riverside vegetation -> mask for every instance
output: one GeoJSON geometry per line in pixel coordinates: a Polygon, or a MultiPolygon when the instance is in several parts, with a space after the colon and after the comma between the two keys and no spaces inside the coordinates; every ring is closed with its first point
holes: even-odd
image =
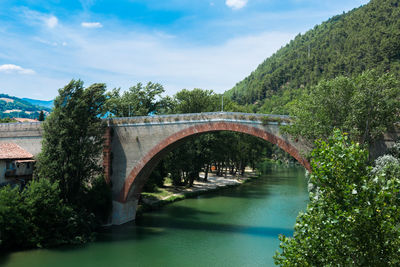
{"type": "Polygon", "coordinates": [[[310,193],[310,201],[305,212],[300,214],[297,218],[293,237],[280,236],[282,250],[275,255],[275,263],[282,266],[398,266],[400,262],[400,197],[400,142],[393,147],[389,154],[377,159],[373,168],[368,165],[368,151],[358,143],[351,142],[347,135],[335,130],[333,135],[325,141],[318,141],[312,155],[312,171],[310,178],[312,189],[310,193]]]}
{"type": "Polygon", "coordinates": [[[105,99],[105,84],[95,84],[84,89],[82,81],[72,81],[59,91],[59,96],[55,99],[53,112],[48,116],[43,126],[44,133],[41,153],[38,157],[37,167],[34,180],[22,189],[6,186],[0,190],[0,246],[5,249],[18,249],[34,247],[48,247],[66,244],[84,243],[93,238],[93,231],[107,218],[111,208],[111,194],[109,189],[101,175],[101,169],[98,165],[98,158],[102,150],[104,125],[99,115],[103,114],[103,106],[105,99]]]}

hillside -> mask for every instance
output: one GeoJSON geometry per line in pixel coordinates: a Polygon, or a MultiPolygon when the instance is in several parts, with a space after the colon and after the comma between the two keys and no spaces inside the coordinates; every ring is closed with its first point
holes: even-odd
{"type": "Polygon", "coordinates": [[[46,101],[33,99],[27,98],[22,98],[22,100],[30,103],[37,106],[46,107],[51,109],[52,108],[53,108],[54,101],[52,100],[46,101]]]}
{"type": "Polygon", "coordinates": [[[351,76],[362,72],[368,69],[376,69],[380,72],[390,71],[398,75],[400,71],[400,9],[398,0],[371,0],[368,4],[344,14],[339,15],[332,18],[302,35],[298,35],[288,44],[262,63],[246,78],[237,84],[225,94],[233,100],[242,105],[250,105],[254,111],[270,113],[287,113],[285,104],[298,96],[300,88],[314,85],[324,78],[329,79],[341,75],[351,76]]]}
{"type": "Polygon", "coordinates": [[[13,117],[37,119],[39,117],[39,113],[43,110],[45,114],[48,114],[52,108],[40,106],[29,103],[29,102],[19,98],[5,94],[0,94],[0,118],[13,118],[13,117]]]}

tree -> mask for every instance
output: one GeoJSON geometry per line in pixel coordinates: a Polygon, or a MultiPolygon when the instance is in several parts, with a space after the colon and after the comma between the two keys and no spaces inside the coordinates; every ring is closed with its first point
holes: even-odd
{"type": "Polygon", "coordinates": [[[27,216],[27,220],[31,230],[29,234],[21,241],[30,247],[48,247],[71,243],[78,243],[85,242],[91,233],[87,231],[86,225],[91,219],[87,217],[81,219],[71,206],[65,204],[61,198],[59,186],[57,182],[52,183],[49,179],[41,179],[30,182],[26,188],[21,193],[23,200],[22,204],[24,212],[27,216]]]}
{"type": "Polygon", "coordinates": [[[312,171],[310,181],[314,188],[310,194],[310,200],[305,213],[300,213],[297,218],[293,238],[280,236],[282,252],[277,252],[274,258],[276,264],[283,266],[398,266],[400,262],[400,230],[398,226],[400,222],[400,200],[397,196],[400,192],[400,165],[390,164],[376,172],[370,172],[371,168],[366,165],[368,151],[361,148],[359,144],[349,141],[348,136],[335,129],[334,135],[326,141],[317,141],[315,149],[312,153],[312,171]]]}
{"type": "Polygon", "coordinates": [[[45,118],[43,110],[41,110],[39,116],[38,120],[40,121],[44,121],[45,118]]]}
{"type": "Polygon", "coordinates": [[[138,83],[134,86],[130,87],[128,91],[124,91],[121,96],[120,89],[113,89],[111,92],[107,93],[107,100],[105,104],[106,109],[113,115],[118,117],[141,116],[146,116],[150,114],[158,113],[163,106],[164,102],[161,101],[161,95],[164,91],[163,85],[156,83],[148,82],[144,87],[142,83],[138,83]]]}
{"type": "Polygon", "coordinates": [[[375,141],[384,133],[391,129],[400,119],[400,81],[394,75],[387,73],[380,75],[375,71],[371,70],[363,73],[354,79],[356,85],[354,94],[349,104],[352,108],[346,121],[347,127],[351,132],[362,143],[372,144],[375,141]]]}
{"type": "Polygon", "coordinates": [[[338,128],[346,132],[345,126],[346,120],[352,110],[350,103],[355,90],[355,86],[352,80],[349,78],[341,76],[331,80],[323,80],[316,86],[311,88],[307,91],[298,99],[294,101],[291,107],[291,114],[294,119],[293,124],[286,129],[290,133],[296,136],[301,136],[313,140],[320,138],[328,138],[332,133],[334,128],[338,128]]]}
{"type": "Polygon", "coordinates": [[[52,181],[58,181],[61,191],[62,197],[66,202],[78,205],[90,182],[94,177],[101,173],[101,168],[99,162],[103,145],[103,137],[105,126],[100,117],[103,113],[103,105],[106,99],[104,94],[106,87],[104,84],[94,84],[86,88],[83,87],[83,82],[72,80],[69,84],[59,91],[59,96],[55,99],[53,111],[47,118],[43,125],[43,131],[42,152],[38,155],[37,172],[38,178],[46,178],[52,181]]]}
{"type": "Polygon", "coordinates": [[[190,91],[185,89],[180,91],[174,96],[175,104],[173,108],[173,113],[194,113],[220,111],[220,96],[216,95],[212,90],[205,90],[196,88],[190,91]]]}
{"type": "Polygon", "coordinates": [[[12,188],[8,185],[0,189],[0,245],[3,247],[13,248],[18,247],[26,247],[23,241],[28,236],[31,231],[31,228],[27,221],[28,217],[27,212],[24,208],[22,202],[22,198],[18,187],[12,188]]]}
{"type": "Polygon", "coordinates": [[[7,186],[0,189],[0,225],[1,239],[0,246],[6,249],[38,247],[48,247],[71,243],[79,243],[87,241],[91,233],[87,231],[87,222],[89,218],[79,218],[77,213],[70,206],[65,204],[60,196],[60,190],[56,181],[54,184],[47,179],[32,180],[22,191],[17,187],[13,188],[7,186]]]}
{"type": "Polygon", "coordinates": [[[294,119],[293,124],[285,128],[286,131],[296,136],[301,136],[313,140],[320,138],[326,138],[333,133],[333,129],[337,128],[343,131],[351,133],[351,138],[363,144],[371,145],[400,120],[400,82],[396,79],[394,75],[387,73],[380,75],[375,71],[367,71],[353,78],[343,77],[338,77],[332,80],[323,80],[316,86],[309,89],[300,99],[293,102],[291,109],[291,114],[294,119]]]}

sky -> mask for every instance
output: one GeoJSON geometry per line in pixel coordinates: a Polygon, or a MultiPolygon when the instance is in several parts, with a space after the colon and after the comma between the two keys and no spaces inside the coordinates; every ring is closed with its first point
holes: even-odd
{"type": "Polygon", "coordinates": [[[185,0],[0,0],[0,92],[19,97],[25,97],[44,100],[52,100],[58,93],[58,89],[63,87],[72,79],[80,79],[88,86],[93,83],[106,83],[108,89],[119,88],[125,90],[139,82],[146,83],[150,81],[164,85],[165,95],[174,95],[178,90],[196,88],[211,89],[218,93],[226,91],[251,73],[261,63],[298,34],[303,33],[333,16],[368,3],[365,0],[185,0]]]}

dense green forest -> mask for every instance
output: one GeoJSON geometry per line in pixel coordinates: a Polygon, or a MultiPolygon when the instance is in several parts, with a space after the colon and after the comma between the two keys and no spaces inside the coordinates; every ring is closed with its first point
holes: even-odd
{"type": "Polygon", "coordinates": [[[41,106],[35,105],[25,100],[12,96],[5,94],[0,94],[0,118],[14,118],[12,117],[27,118],[38,119],[41,111],[45,111],[43,112],[47,114],[52,110],[50,108],[41,106]]]}
{"type": "Polygon", "coordinates": [[[368,4],[344,14],[335,16],[305,33],[297,35],[291,42],[267,59],[254,71],[246,78],[225,94],[239,104],[248,106],[249,110],[265,113],[289,113],[286,104],[300,95],[303,88],[315,85],[322,79],[332,79],[340,75],[351,76],[361,74],[364,70],[375,69],[380,73],[390,72],[398,76],[400,72],[400,15],[399,0],[371,0],[368,4]]]}

